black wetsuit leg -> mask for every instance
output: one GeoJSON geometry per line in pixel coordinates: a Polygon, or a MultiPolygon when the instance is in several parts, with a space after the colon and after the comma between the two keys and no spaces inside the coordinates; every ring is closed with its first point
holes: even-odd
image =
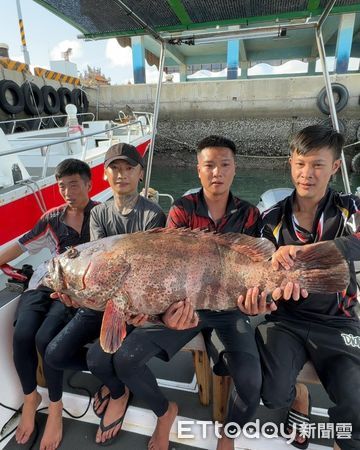
{"type": "Polygon", "coordinates": [[[295,323],[285,322],[265,321],[258,325],[255,335],[261,359],[263,378],[262,390],[261,394],[263,402],[268,408],[275,409],[290,407],[294,400],[296,395],[296,391],[295,386],[297,377],[302,368],[309,357],[305,347],[306,337],[308,333],[308,324],[304,323],[301,327],[295,323]]]}
{"type": "Polygon", "coordinates": [[[168,401],[161,391],[154,376],[146,364],[154,355],[166,360],[180,349],[199,332],[199,328],[181,331],[172,330],[161,326],[135,328],[127,337],[119,350],[114,355],[109,355],[103,352],[97,343],[88,352],[88,364],[91,371],[109,387],[112,398],[119,398],[124,391],[124,384],[138,397],[144,400],[152,411],[160,418],[168,409],[168,401]],[[167,349],[167,342],[169,347],[171,350],[167,349]]]}
{"type": "Polygon", "coordinates": [[[307,349],[321,381],[330,398],[335,405],[329,408],[329,421],[335,424],[335,439],[341,450],[349,450],[360,449],[360,327],[359,323],[350,324],[339,327],[338,321],[336,326],[328,326],[331,324],[311,324],[307,343],[307,349]],[[351,431],[346,433],[346,425],[344,430],[343,424],[351,424],[351,431]],[[345,435],[340,435],[341,428],[345,431],[345,435]]]}
{"type": "MultiPolygon", "coordinates": [[[[226,423],[234,422],[238,424],[242,427],[253,418],[259,404],[262,379],[260,359],[254,335],[254,331],[247,316],[243,314],[238,310],[232,311],[204,311],[200,312],[200,319],[202,323],[214,329],[224,348],[221,354],[220,365],[222,361],[227,368],[229,374],[232,378],[234,383],[234,388],[231,394],[229,402],[226,423]]],[[[216,364],[213,370],[216,372],[216,364]]]]}
{"type": "Polygon", "coordinates": [[[47,347],[45,357],[46,363],[54,369],[88,370],[86,358],[88,349],[84,346],[90,343],[99,337],[100,334],[103,312],[96,311],[85,308],[79,308],[72,319],[50,343],[47,347]]]}
{"type": "Polygon", "coordinates": [[[38,361],[36,348],[43,359],[43,365],[45,378],[49,389],[49,396],[51,401],[56,401],[60,400],[62,391],[62,374],[55,373],[49,368],[44,360],[45,351],[48,344],[66,324],[71,317],[71,311],[60,302],[50,299],[49,294],[46,302],[43,290],[38,292],[33,291],[29,297],[24,294],[25,301],[30,298],[32,304],[26,304],[19,308],[17,315],[15,326],[13,342],[13,347],[14,361],[23,389],[25,395],[30,394],[36,387],[36,372],[38,361]],[[43,297],[37,304],[34,300],[36,296],[43,297]],[[43,305],[38,309],[39,304],[43,305]]]}
{"type": "Polygon", "coordinates": [[[28,311],[26,315],[19,315],[15,327],[13,339],[13,357],[15,365],[22,387],[24,395],[27,395],[34,391],[37,385],[36,374],[38,359],[35,342],[35,337],[38,330],[44,320],[44,314],[36,311],[28,311]]]}

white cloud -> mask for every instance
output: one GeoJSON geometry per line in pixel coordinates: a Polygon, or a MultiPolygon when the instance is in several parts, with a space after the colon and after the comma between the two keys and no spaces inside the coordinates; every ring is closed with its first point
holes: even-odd
{"type": "Polygon", "coordinates": [[[72,49],[70,56],[70,61],[75,61],[81,58],[83,54],[83,50],[81,41],[76,40],[63,40],[56,45],[50,52],[50,60],[60,60],[64,59],[62,55],[63,52],[70,48],[72,49]]]}
{"type": "Polygon", "coordinates": [[[116,39],[111,39],[107,41],[105,54],[110,61],[111,67],[123,67],[128,68],[129,66],[132,70],[132,51],[131,47],[124,48],[120,46],[116,39]]]}

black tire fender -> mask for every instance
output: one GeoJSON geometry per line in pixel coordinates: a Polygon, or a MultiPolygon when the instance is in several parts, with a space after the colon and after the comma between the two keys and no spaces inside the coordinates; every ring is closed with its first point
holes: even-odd
{"type": "MultiPolygon", "coordinates": [[[[344,121],[338,118],[339,130],[340,133],[344,135],[346,132],[346,127],[344,121]]],[[[325,125],[331,128],[333,128],[332,122],[331,118],[329,118],[322,121],[321,122],[322,125],[325,125]]]]}
{"type": "Polygon", "coordinates": [[[352,171],[356,173],[360,173],[360,152],[354,156],[351,161],[351,167],[352,171]]]}
{"type": "Polygon", "coordinates": [[[22,112],[24,109],[24,97],[21,89],[18,84],[11,80],[2,80],[0,83],[0,106],[3,110],[5,112],[9,114],[16,114],[22,112]],[[9,102],[7,94],[9,95],[9,92],[13,99],[13,103],[9,102]]]}
{"type": "MultiPolygon", "coordinates": [[[[344,109],[348,102],[349,97],[349,93],[346,87],[339,83],[333,83],[331,84],[335,102],[335,106],[337,113],[344,109]]],[[[325,86],[319,93],[317,97],[316,103],[320,111],[328,116],[330,114],[330,110],[327,99],[327,94],[325,86]]]]}
{"type": "Polygon", "coordinates": [[[71,92],[68,88],[64,87],[60,87],[57,91],[58,93],[60,104],[60,111],[64,114],[66,114],[66,110],[65,109],[67,105],[72,103],[72,97],[71,92]]]}
{"type": "Polygon", "coordinates": [[[41,89],[44,101],[44,109],[47,114],[53,115],[57,114],[60,110],[60,103],[59,96],[57,92],[53,87],[49,85],[44,85],[41,89]]]}
{"type": "Polygon", "coordinates": [[[358,141],[360,141],[360,124],[359,127],[357,129],[356,136],[358,141]]]}
{"type": "Polygon", "coordinates": [[[27,114],[32,115],[39,115],[43,112],[44,108],[44,99],[42,93],[40,89],[37,85],[33,83],[26,82],[22,85],[22,89],[24,96],[25,105],[24,109],[27,114]]]}
{"type": "Polygon", "coordinates": [[[16,122],[14,129],[14,133],[16,133],[28,131],[31,129],[26,121],[16,122]]]}
{"type": "Polygon", "coordinates": [[[71,96],[72,102],[77,108],[78,113],[85,113],[88,111],[89,103],[86,93],[82,90],[77,88],[71,91],[71,96]]]}

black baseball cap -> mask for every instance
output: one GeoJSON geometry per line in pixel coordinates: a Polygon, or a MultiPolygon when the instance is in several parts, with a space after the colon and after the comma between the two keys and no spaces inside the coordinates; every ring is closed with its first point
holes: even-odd
{"type": "Polygon", "coordinates": [[[130,165],[135,166],[139,164],[144,168],[144,163],[143,159],[140,155],[135,146],[125,143],[117,143],[119,144],[112,145],[107,151],[105,155],[104,166],[106,169],[111,162],[120,159],[127,161],[130,165]]]}

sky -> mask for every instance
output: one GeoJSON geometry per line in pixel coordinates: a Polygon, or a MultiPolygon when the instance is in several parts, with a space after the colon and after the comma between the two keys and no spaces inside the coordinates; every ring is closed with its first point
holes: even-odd
{"type": "MultiPolygon", "coordinates": [[[[76,38],[81,32],[32,0],[20,0],[28,50],[30,55],[31,66],[50,68],[49,61],[63,59],[60,53],[72,47],[71,61],[77,64],[78,71],[83,72],[88,66],[101,68],[104,75],[111,78],[111,84],[125,84],[133,81],[132,54],[130,47],[121,48],[115,39],[86,42],[76,38]]],[[[9,45],[9,55],[12,60],[24,61],[21,47],[16,0],[2,0],[2,21],[0,29],[0,42],[9,45]]],[[[280,66],[271,66],[267,64],[259,64],[249,69],[248,75],[292,73],[303,73],[307,71],[307,64],[300,61],[290,61],[280,66]]],[[[158,72],[155,66],[150,67],[146,62],[146,79],[148,83],[157,83],[158,72]]],[[[201,71],[195,76],[190,78],[216,76],[226,76],[226,73],[213,73],[206,71],[201,71]]],[[[351,57],[349,69],[357,70],[359,66],[359,60],[351,57]]],[[[333,68],[335,58],[329,58],[329,70],[333,68]]],[[[179,81],[179,74],[174,74],[174,82],[179,81]]],[[[319,64],[316,70],[320,70],[319,64]]]]}
{"type": "MultiPolygon", "coordinates": [[[[80,73],[86,69],[88,64],[92,67],[100,67],[106,77],[110,77],[112,84],[122,84],[133,80],[132,59],[131,48],[121,48],[115,39],[87,42],[76,38],[81,32],[32,0],[21,0],[21,7],[24,24],[27,46],[30,56],[31,66],[49,68],[49,61],[63,59],[60,53],[72,47],[71,61],[77,64],[80,73]]],[[[2,0],[2,18],[0,30],[0,42],[9,45],[9,55],[12,60],[24,61],[21,45],[16,4],[16,0],[2,0]]],[[[147,80],[157,82],[157,69],[147,65],[147,80]]]]}

